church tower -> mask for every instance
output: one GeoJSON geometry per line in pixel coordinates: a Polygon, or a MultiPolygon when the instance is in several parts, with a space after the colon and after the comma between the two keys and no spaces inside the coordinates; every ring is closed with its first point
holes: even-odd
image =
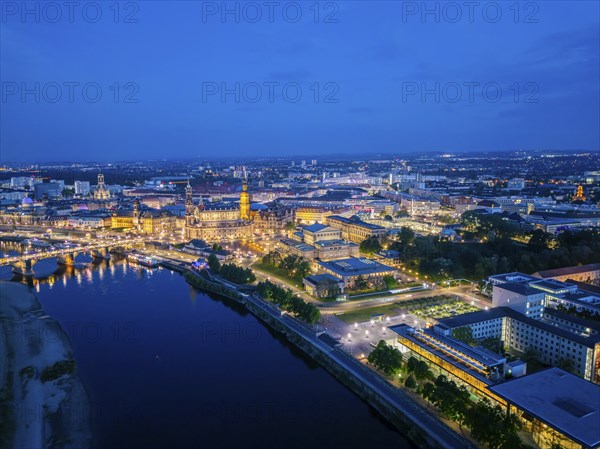
{"type": "Polygon", "coordinates": [[[191,225],[193,220],[194,212],[193,193],[192,188],[190,184],[188,179],[187,185],[185,189],[185,215],[186,225],[191,225]]]}
{"type": "Polygon", "coordinates": [[[140,217],[141,216],[140,211],[140,203],[139,199],[136,198],[133,203],[133,223],[134,227],[139,229],[140,227],[141,222],[140,217]]]}
{"type": "Polygon", "coordinates": [[[242,191],[240,195],[240,218],[243,220],[250,220],[250,195],[247,190],[248,190],[247,181],[248,180],[244,179],[242,187],[242,191]]]}

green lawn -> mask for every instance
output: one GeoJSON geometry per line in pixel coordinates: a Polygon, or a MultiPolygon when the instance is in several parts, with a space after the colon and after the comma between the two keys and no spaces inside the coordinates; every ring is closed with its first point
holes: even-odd
{"type": "Polygon", "coordinates": [[[259,270],[290,284],[296,286],[303,289],[304,285],[303,286],[302,278],[298,278],[291,277],[287,275],[286,271],[278,267],[274,267],[270,265],[263,264],[262,262],[255,262],[252,266],[259,270]]]}

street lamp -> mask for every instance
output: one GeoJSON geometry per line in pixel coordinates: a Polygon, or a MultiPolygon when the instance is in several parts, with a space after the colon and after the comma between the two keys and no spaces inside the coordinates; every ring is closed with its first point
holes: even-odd
{"type": "Polygon", "coordinates": [[[364,331],[366,332],[366,338],[369,338],[369,331],[368,330],[364,331]]]}
{"type": "Polygon", "coordinates": [[[354,329],[358,329],[358,323],[354,323],[354,329]]]}

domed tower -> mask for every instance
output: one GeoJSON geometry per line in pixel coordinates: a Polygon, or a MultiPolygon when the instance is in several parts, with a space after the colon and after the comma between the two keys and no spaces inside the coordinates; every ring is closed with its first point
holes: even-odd
{"type": "Polygon", "coordinates": [[[247,180],[245,178],[242,186],[242,191],[240,195],[240,218],[243,220],[250,220],[250,195],[247,190],[248,190],[247,180]]]}

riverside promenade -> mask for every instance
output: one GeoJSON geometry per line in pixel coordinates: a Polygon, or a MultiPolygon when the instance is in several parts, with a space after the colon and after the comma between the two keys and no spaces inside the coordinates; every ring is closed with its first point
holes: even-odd
{"type": "MultiPolygon", "coordinates": [[[[235,291],[249,311],[276,330],[284,333],[289,340],[321,364],[339,380],[375,408],[401,431],[422,447],[453,449],[476,449],[474,445],[464,437],[453,430],[417,403],[401,390],[395,387],[377,373],[344,351],[321,340],[312,327],[283,312],[274,305],[263,300],[255,294],[249,294],[239,291],[235,285],[221,280],[221,284],[235,291]]],[[[217,281],[217,277],[211,276],[212,281],[217,281]]],[[[200,274],[190,270],[196,277],[200,274]]]]}

